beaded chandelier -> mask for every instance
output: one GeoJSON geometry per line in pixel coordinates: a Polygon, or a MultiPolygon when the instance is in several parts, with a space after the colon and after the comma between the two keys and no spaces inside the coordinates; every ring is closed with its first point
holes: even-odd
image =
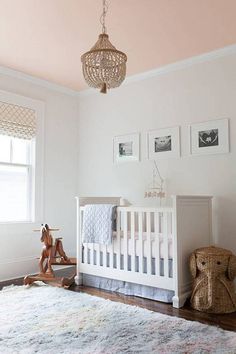
{"type": "Polygon", "coordinates": [[[83,73],[85,80],[90,87],[99,88],[101,93],[107,93],[107,89],[114,88],[120,86],[124,80],[126,75],[126,64],[127,58],[126,54],[118,50],[113,46],[109,40],[109,37],[107,33],[105,23],[105,19],[108,8],[107,1],[103,0],[103,12],[100,21],[102,25],[102,32],[99,36],[98,40],[95,44],[91,49],[91,50],[82,55],[81,59],[83,68],[83,73]]]}

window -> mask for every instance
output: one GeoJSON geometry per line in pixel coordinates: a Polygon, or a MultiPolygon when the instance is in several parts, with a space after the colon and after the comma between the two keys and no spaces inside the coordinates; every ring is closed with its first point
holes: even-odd
{"type": "Polygon", "coordinates": [[[20,222],[33,221],[34,217],[34,204],[35,200],[34,196],[35,174],[35,155],[36,115],[34,110],[24,107],[4,102],[0,102],[0,223],[5,222],[20,222]]]}
{"type": "Polygon", "coordinates": [[[29,140],[20,139],[2,135],[0,135],[0,222],[21,221],[27,221],[31,220],[32,194],[31,185],[32,187],[32,166],[31,162],[32,144],[29,140]]]}

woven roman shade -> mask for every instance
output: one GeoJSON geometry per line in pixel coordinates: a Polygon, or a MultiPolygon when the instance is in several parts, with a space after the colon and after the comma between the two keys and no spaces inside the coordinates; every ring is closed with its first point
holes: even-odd
{"type": "Polygon", "coordinates": [[[36,112],[32,109],[0,101],[0,134],[14,137],[24,139],[30,140],[35,137],[36,133],[36,112]]]}

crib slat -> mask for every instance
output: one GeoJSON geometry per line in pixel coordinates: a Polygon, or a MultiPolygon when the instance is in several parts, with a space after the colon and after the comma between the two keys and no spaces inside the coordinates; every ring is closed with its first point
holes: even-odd
{"type": "Polygon", "coordinates": [[[144,213],[140,212],[138,214],[139,233],[139,253],[138,251],[139,259],[139,272],[142,273],[143,273],[143,214],[144,213]]]}
{"type": "Polygon", "coordinates": [[[110,259],[109,260],[110,268],[112,268],[113,270],[114,266],[114,240],[112,235],[112,242],[110,246],[109,255],[110,259]]]}
{"type": "Polygon", "coordinates": [[[90,264],[94,265],[94,244],[93,242],[90,246],[90,264]]]}
{"type": "Polygon", "coordinates": [[[84,243],[84,263],[87,264],[88,262],[88,244],[86,243],[84,243]]]}
{"type": "Polygon", "coordinates": [[[80,232],[79,230],[80,234],[80,244],[81,246],[79,252],[79,257],[81,264],[82,262],[83,249],[82,236],[82,232],[83,226],[82,228],[83,222],[83,213],[84,213],[82,209],[80,212],[80,232]]]}
{"type": "Polygon", "coordinates": [[[164,251],[164,275],[165,277],[169,277],[169,266],[168,257],[169,259],[168,252],[168,213],[166,212],[164,213],[163,214],[163,233],[164,251]]]}
{"type": "Polygon", "coordinates": [[[155,212],[154,217],[154,221],[155,239],[155,271],[155,275],[159,276],[160,274],[160,246],[159,229],[159,212],[155,212]]]}
{"type": "Polygon", "coordinates": [[[100,244],[97,244],[96,256],[97,258],[97,266],[100,266],[100,244]]]}
{"type": "Polygon", "coordinates": [[[107,265],[107,261],[106,263],[107,257],[107,246],[106,245],[102,245],[103,260],[103,267],[106,267],[107,265]]]}
{"type": "Polygon", "coordinates": [[[123,214],[124,216],[124,221],[123,219],[124,225],[124,270],[127,271],[128,269],[128,230],[127,217],[128,212],[125,211],[123,214]]]}
{"type": "Polygon", "coordinates": [[[131,212],[131,253],[132,251],[131,260],[131,268],[132,272],[135,272],[135,257],[136,253],[135,246],[135,221],[134,212],[131,212]]]}
{"type": "Polygon", "coordinates": [[[93,262],[94,266],[96,264],[97,266],[97,244],[94,244],[93,247],[94,247],[93,262]]]}
{"type": "Polygon", "coordinates": [[[121,217],[121,212],[117,212],[117,244],[116,261],[116,265],[118,270],[120,270],[120,254],[121,246],[120,233],[121,219],[120,221],[121,217]]]}
{"type": "Polygon", "coordinates": [[[150,275],[151,275],[151,262],[152,258],[151,243],[151,221],[150,212],[146,212],[146,223],[147,241],[147,274],[150,275]]]}
{"type": "MultiPolygon", "coordinates": [[[[83,247],[83,260],[84,262],[83,263],[87,264],[87,256],[88,252],[87,243],[83,243],[82,245],[83,245],[82,249],[83,247]]],[[[82,228],[82,222],[81,224],[81,230],[82,228]]]]}
{"type": "Polygon", "coordinates": [[[114,230],[112,230],[112,241],[110,245],[108,246],[109,258],[109,267],[112,269],[114,269],[114,241],[115,243],[114,236],[114,230]]]}

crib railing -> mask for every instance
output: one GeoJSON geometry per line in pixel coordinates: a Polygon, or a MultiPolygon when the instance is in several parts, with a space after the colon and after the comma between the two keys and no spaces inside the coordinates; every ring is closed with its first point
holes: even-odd
{"type": "Polygon", "coordinates": [[[173,216],[174,210],[170,208],[123,207],[117,207],[117,220],[116,231],[113,232],[113,242],[109,245],[82,243],[82,232],[84,207],[80,207],[79,211],[80,215],[80,228],[79,257],[80,261],[79,268],[79,272],[141,284],[145,285],[173,290],[173,263],[174,252],[171,252],[171,247],[174,241],[173,224],[173,216]]]}

